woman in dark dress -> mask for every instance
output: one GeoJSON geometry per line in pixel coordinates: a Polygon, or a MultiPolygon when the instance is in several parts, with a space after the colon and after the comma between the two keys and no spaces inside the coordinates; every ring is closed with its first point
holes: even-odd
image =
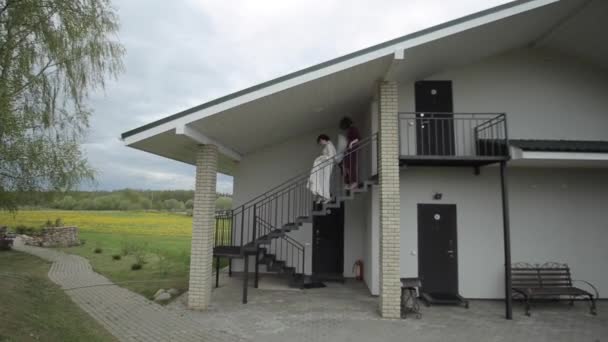
{"type": "Polygon", "coordinates": [[[340,128],[343,130],[347,140],[347,145],[342,163],[342,167],[345,185],[348,189],[352,189],[358,187],[359,180],[358,179],[358,160],[357,155],[356,146],[360,139],[360,135],[358,129],[353,124],[352,120],[348,117],[344,117],[340,122],[340,128]]]}

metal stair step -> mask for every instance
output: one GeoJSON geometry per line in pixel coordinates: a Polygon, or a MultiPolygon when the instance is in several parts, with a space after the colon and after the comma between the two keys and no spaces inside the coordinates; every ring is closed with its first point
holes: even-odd
{"type": "Polygon", "coordinates": [[[280,229],[276,229],[267,234],[268,237],[273,238],[278,238],[284,236],[285,236],[285,231],[280,229]]]}
{"type": "Polygon", "coordinates": [[[341,202],[353,200],[355,198],[354,194],[347,195],[345,194],[343,195],[337,196],[337,201],[341,202]]]}
{"type": "Polygon", "coordinates": [[[378,181],[374,180],[367,180],[363,182],[364,186],[368,187],[372,187],[374,185],[378,185],[378,181]]]}
{"type": "Polygon", "coordinates": [[[341,206],[341,202],[331,202],[323,204],[323,208],[326,209],[331,209],[340,208],[341,206]]]}
{"type": "Polygon", "coordinates": [[[365,186],[361,186],[363,187],[360,187],[350,190],[354,193],[363,193],[368,192],[368,188],[365,186]]]}
{"type": "Polygon", "coordinates": [[[264,245],[269,244],[271,243],[273,239],[270,237],[262,237],[264,238],[260,238],[256,239],[255,244],[258,245],[264,245]]]}
{"type": "Polygon", "coordinates": [[[261,264],[267,264],[274,263],[276,259],[276,257],[272,254],[266,254],[260,259],[259,259],[258,263],[261,264]]]}
{"type": "Polygon", "coordinates": [[[300,216],[296,218],[296,222],[303,223],[310,223],[312,222],[312,218],[309,216],[300,216]]]}
{"type": "Polygon", "coordinates": [[[296,222],[291,222],[284,224],[282,227],[282,231],[287,232],[295,230],[298,230],[301,224],[296,222]]]}

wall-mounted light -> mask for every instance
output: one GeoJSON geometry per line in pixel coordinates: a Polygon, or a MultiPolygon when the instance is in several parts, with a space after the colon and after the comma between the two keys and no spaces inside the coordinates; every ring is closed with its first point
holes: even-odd
{"type": "Polygon", "coordinates": [[[435,192],[433,195],[433,199],[436,200],[441,200],[443,195],[443,194],[439,192],[435,192]]]}

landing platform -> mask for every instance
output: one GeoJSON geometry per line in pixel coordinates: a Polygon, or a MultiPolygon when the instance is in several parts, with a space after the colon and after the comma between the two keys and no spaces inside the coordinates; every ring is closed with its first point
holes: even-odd
{"type": "Polygon", "coordinates": [[[218,256],[221,257],[238,258],[242,258],[243,256],[241,252],[241,247],[239,246],[217,246],[219,247],[214,247],[213,251],[213,255],[214,257],[218,256]]]}

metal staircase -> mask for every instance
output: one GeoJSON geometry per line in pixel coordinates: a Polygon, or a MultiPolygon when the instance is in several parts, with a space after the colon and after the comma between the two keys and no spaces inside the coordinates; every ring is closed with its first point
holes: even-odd
{"type": "Polygon", "coordinates": [[[247,303],[247,298],[250,258],[253,257],[255,270],[254,287],[258,288],[260,265],[267,271],[285,275],[290,286],[301,287],[311,278],[307,275],[306,246],[289,234],[298,230],[304,223],[313,223],[314,217],[327,215],[333,208],[338,208],[345,202],[355,199],[356,195],[367,191],[378,182],[372,174],[373,151],[376,147],[376,134],[360,141],[342,155],[336,156],[248,201],[234,210],[220,212],[216,212],[216,225],[213,254],[216,260],[216,287],[219,286],[219,274],[220,258],[229,258],[229,275],[232,276],[232,259],[242,259],[244,264],[243,289],[243,303],[247,303]],[[311,175],[317,175],[329,173],[331,177],[330,188],[331,200],[325,203],[316,204],[313,195],[307,186],[311,175]],[[358,185],[351,189],[346,188],[340,167],[358,170],[358,185]]]}

